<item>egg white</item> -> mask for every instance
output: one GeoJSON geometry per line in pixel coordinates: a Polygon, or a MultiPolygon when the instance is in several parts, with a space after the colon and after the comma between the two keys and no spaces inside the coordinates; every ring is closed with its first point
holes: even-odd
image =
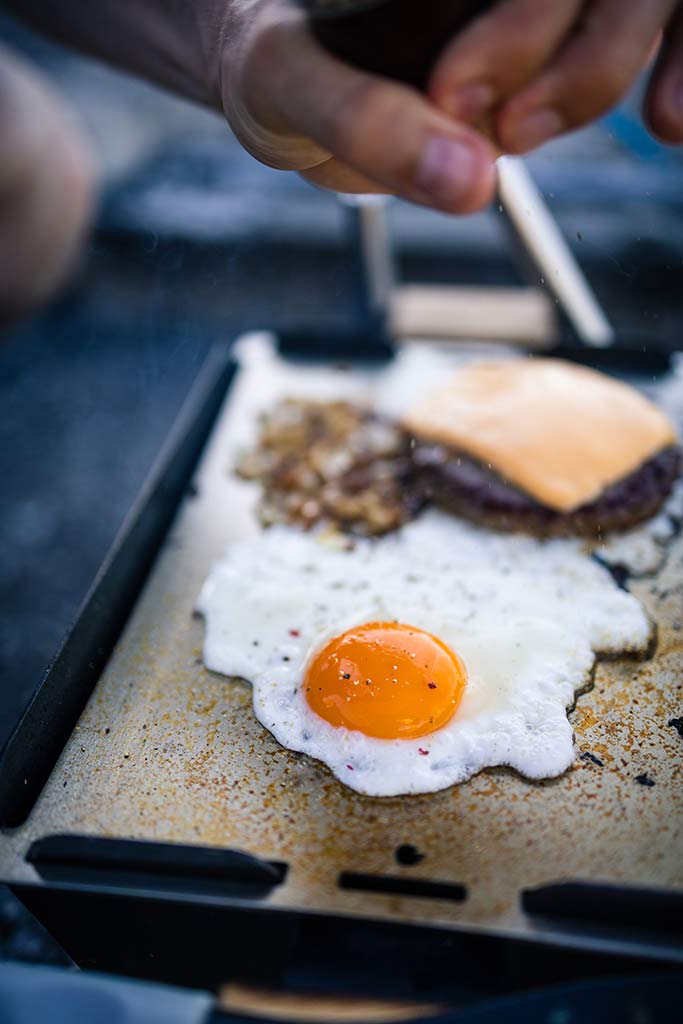
{"type": "Polygon", "coordinates": [[[643,652],[650,640],[652,626],[637,599],[617,587],[609,573],[572,540],[539,541],[528,537],[494,534],[432,510],[398,532],[377,540],[357,540],[351,548],[282,525],[229,547],[204,584],[197,606],[205,619],[204,662],[210,670],[251,681],[256,716],[283,746],[323,761],[344,784],[367,795],[384,796],[435,791],[463,781],[487,766],[506,765],[535,780],[564,773],[573,760],[573,736],[566,712],[589,679],[597,653],[643,652]],[[310,709],[301,685],[308,659],[330,639],[356,624],[391,619],[432,632],[459,654],[467,667],[468,683],[455,717],[438,731],[416,740],[384,740],[328,724],[310,709]]]}

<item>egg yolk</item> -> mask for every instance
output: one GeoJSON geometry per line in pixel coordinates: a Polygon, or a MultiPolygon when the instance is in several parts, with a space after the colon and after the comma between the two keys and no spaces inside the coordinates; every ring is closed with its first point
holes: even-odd
{"type": "Polygon", "coordinates": [[[304,679],[305,696],[313,711],[332,725],[356,730],[373,737],[388,739],[410,739],[430,734],[445,725],[455,713],[462,696],[466,681],[465,667],[459,657],[436,637],[419,629],[399,623],[376,622],[358,626],[333,639],[316,654],[309,664],[304,679]]]}

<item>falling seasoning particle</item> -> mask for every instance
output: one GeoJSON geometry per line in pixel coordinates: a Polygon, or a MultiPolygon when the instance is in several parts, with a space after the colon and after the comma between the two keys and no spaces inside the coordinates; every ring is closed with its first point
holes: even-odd
{"type": "Polygon", "coordinates": [[[599,758],[590,752],[586,751],[580,754],[580,760],[588,761],[600,767],[604,766],[604,762],[599,758]]]}
{"type": "Polygon", "coordinates": [[[437,688],[437,684],[432,681],[431,680],[428,684],[428,687],[431,689],[435,689],[437,688]]]}
{"type": "Polygon", "coordinates": [[[668,726],[674,728],[677,732],[679,736],[683,739],[683,716],[678,718],[673,718],[668,721],[668,726]]]}
{"type": "Polygon", "coordinates": [[[350,673],[342,673],[342,678],[346,679],[350,679],[350,673]]]}
{"type": "Polygon", "coordinates": [[[582,241],[582,236],[581,232],[577,232],[576,235],[577,240],[582,241]]]}
{"type": "Polygon", "coordinates": [[[282,658],[282,659],[284,662],[288,662],[290,661],[290,657],[286,655],[285,654],[282,658]]]}
{"type": "Polygon", "coordinates": [[[125,760],[126,759],[127,759],[131,756],[127,753],[123,755],[125,760]]]}
{"type": "Polygon", "coordinates": [[[253,646],[259,646],[259,641],[257,640],[253,640],[252,643],[253,646]]]}
{"type": "Polygon", "coordinates": [[[418,753],[421,755],[426,756],[429,754],[429,750],[420,747],[419,749],[418,747],[418,753]]]}
{"type": "Polygon", "coordinates": [[[109,734],[111,730],[109,729],[111,728],[107,727],[104,730],[104,734],[107,735],[109,734]]]}
{"type": "Polygon", "coordinates": [[[355,769],[349,764],[347,764],[346,767],[348,770],[352,771],[355,769]]]}
{"type": "Polygon", "coordinates": [[[647,773],[644,773],[635,777],[635,781],[641,785],[648,787],[651,787],[655,785],[655,781],[649,777],[647,773]]]}
{"type": "Polygon", "coordinates": [[[289,631],[289,635],[293,637],[299,637],[300,635],[300,630],[296,629],[290,629],[289,631]]]}

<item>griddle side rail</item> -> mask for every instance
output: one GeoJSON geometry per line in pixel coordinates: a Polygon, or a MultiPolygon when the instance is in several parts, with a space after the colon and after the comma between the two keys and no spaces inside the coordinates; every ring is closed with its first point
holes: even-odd
{"type": "Polygon", "coordinates": [[[167,533],[236,369],[225,345],[212,349],[191,389],[172,430],[140,494],[118,534],[61,647],[34,692],[27,707],[0,755],[0,827],[16,827],[26,820],[73,729],[121,633],[167,533]]]}

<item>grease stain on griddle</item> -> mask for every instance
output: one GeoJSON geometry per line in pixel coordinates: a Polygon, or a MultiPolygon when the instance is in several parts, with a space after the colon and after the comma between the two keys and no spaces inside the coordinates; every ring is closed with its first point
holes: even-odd
{"type": "Polygon", "coordinates": [[[425,854],[420,851],[414,844],[403,844],[396,848],[394,855],[397,862],[404,866],[413,866],[424,860],[425,854]]]}

